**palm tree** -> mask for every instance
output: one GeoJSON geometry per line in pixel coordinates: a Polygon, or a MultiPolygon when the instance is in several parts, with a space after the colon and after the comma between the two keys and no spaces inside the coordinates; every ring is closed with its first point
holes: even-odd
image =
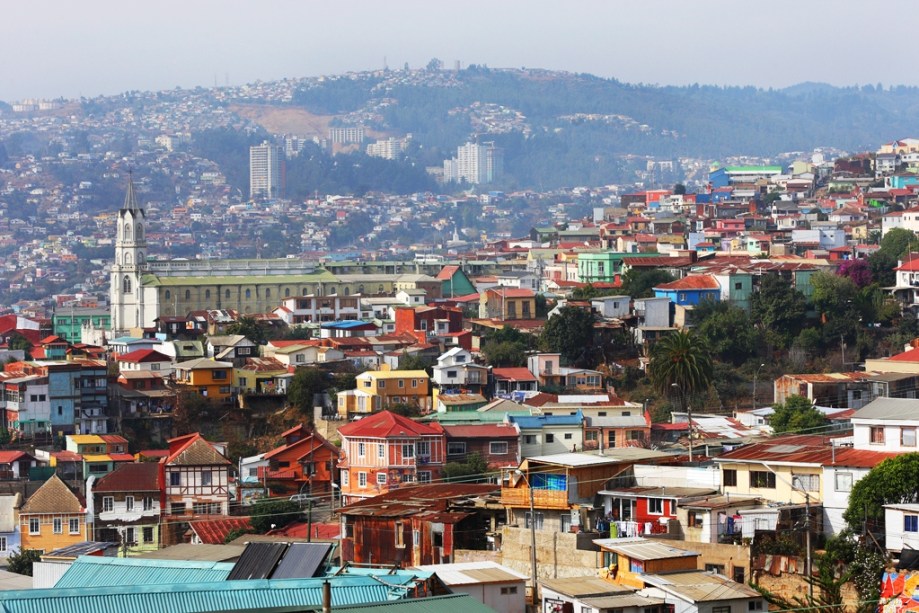
{"type": "Polygon", "coordinates": [[[654,346],[651,352],[651,360],[647,368],[653,384],[662,394],[671,394],[674,387],[678,391],[680,399],[680,407],[683,412],[687,411],[689,399],[707,390],[713,378],[713,367],[710,352],[705,340],[692,331],[681,330],[661,338],[654,346]]]}

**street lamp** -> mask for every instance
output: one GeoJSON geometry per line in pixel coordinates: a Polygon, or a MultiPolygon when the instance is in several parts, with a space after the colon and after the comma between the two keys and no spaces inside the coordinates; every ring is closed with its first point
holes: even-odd
{"type": "Polygon", "coordinates": [[[531,542],[530,560],[531,568],[531,581],[532,599],[534,610],[537,610],[537,571],[536,548],[536,530],[535,526],[536,520],[533,487],[526,475],[521,469],[516,469],[514,472],[516,476],[523,478],[529,491],[530,530],[531,542]]]}
{"type": "Polygon", "coordinates": [[[757,406],[757,386],[758,374],[761,369],[765,366],[762,362],[757,368],[754,373],[753,382],[753,410],[756,410],[757,406]]]}
{"type": "Polygon", "coordinates": [[[808,578],[810,602],[813,602],[813,589],[812,570],[811,547],[811,526],[810,513],[809,492],[802,486],[802,482],[800,476],[792,476],[792,489],[801,492],[805,497],[805,509],[806,517],[805,521],[806,537],[806,574],[808,578]]]}
{"type": "Polygon", "coordinates": [[[693,458],[692,432],[693,430],[691,409],[685,401],[685,397],[682,388],[676,383],[672,383],[671,387],[677,390],[680,398],[680,405],[682,409],[686,411],[687,414],[689,427],[688,438],[689,461],[692,462],[693,458]]]}

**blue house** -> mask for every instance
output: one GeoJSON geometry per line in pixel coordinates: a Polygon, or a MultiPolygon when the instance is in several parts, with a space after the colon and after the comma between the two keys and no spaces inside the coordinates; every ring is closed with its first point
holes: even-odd
{"type": "Polygon", "coordinates": [[[691,275],[681,279],[654,287],[655,297],[660,298],[669,298],[672,304],[684,306],[691,306],[700,304],[703,300],[719,300],[721,291],[720,286],[715,278],[711,275],[691,275]]]}

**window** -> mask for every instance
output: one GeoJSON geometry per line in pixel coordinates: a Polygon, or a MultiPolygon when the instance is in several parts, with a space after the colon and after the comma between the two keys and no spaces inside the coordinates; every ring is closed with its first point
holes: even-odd
{"type": "Polygon", "coordinates": [[[208,301],[211,297],[211,290],[209,289],[208,288],[205,292],[205,297],[208,301]]]}
{"type": "MultiPolygon", "coordinates": [[[[752,600],[748,602],[748,611],[763,611],[763,600],[752,600]]],[[[734,572],[735,575],[734,580],[739,583],[744,583],[744,571],[743,567],[735,567],[734,572]]]]}
{"type": "Polygon", "coordinates": [[[213,380],[227,380],[227,371],[223,370],[214,370],[212,373],[213,380]]]}
{"type": "Polygon", "coordinates": [[[849,472],[837,472],[835,475],[835,491],[840,492],[850,492],[853,484],[853,474],[849,472]]]}
{"type": "Polygon", "coordinates": [[[567,440],[571,440],[573,435],[571,434],[573,433],[565,433],[564,435],[564,439],[567,440]]]}
{"type": "Polygon", "coordinates": [[[912,532],[914,533],[919,532],[919,516],[915,515],[904,515],[904,532],[912,532]]]}
{"type": "Polygon", "coordinates": [[[359,472],[358,475],[358,486],[364,489],[367,485],[367,473],[365,472],[359,472]]]}
{"type": "Polygon", "coordinates": [[[231,295],[231,293],[229,289],[226,289],[225,293],[225,297],[226,299],[230,299],[231,295]]]}
{"type": "Polygon", "coordinates": [[[201,471],[201,486],[212,486],[212,471],[201,471]]]}
{"type": "Polygon", "coordinates": [[[191,293],[190,290],[186,290],[185,293],[185,300],[188,301],[189,301],[191,297],[191,293]]]}
{"type": "Polygon", "coordinates": [[[451,379],[455,379],[457,376],[458,371],[456,370],[448,370],[446,374],[447,377],[451,379]]]}
{"type": "Polygon", "coordinates": [[[365,457],[366,446],[364,442],[359,442],[358,445],[358,456],[361,457],[365,457]]]}
{"type": "Polygon", "coordinates": [[[251,291],[250,289],[246,289],[245,292],[245,297],[246,299],[250,299],[251,297],[251,291]]]}
{"type": "Polygon", "coordinates": [[[690,510],[687,517],[688,519],[688,526],[692,528],[702,528],[704,523],[704,512],[690,510]]]}
{"type": "Polygon", "coordinates": [[[419,483],[431,483],[431,471],[419,471],[417,475],[419,483]]]}
{"type": "Polygon", "coordinates": [[[385,485],[387,481],[387,474],[382,472],[376,474],[376,480],[378,485],[385,485]]]}
{"type": "Polygon", "coordinates": [[[7,542],[7,537],[0,537],[0,552],[6,552],[8,551],[7,542]]]}
{"type": "Polygon", "coordinates": [[[663,515],[663,499],[648,499],[648,514],[663,515]]]}
{"type": "Polygon", "coordinates": [[[193,503],[193,510],[195,515],[202,515],[207,514],[208,510],[208,505],[205,503],[193,503]]]}
{"type": "Polygon", "coordinates": [[[152,527],[144,527],[142,532],[143,538],[143,543],[152,543],[154,538],[154,532],[152,527]]]}
{"type": "Polygon", "coordinates": [[[348,486],[349,484],[349,474],[347,471],[343,471],[342,473],[341,471],[341,485],[344,486],[348,486]]]}
{"type": "Polygon", "coordinates": [[[501,587],[501,593],[502,595],[506,595],[517,594],[518,587],[516,586],[509,586],[505,587],[501,587]]]}
{"type": "MultiPolygon", "coordinates": [[[[542,529],[544,522],[544,514],[541,512],[535,512],[535,529],[542,529]]],[[[532,517],[530,512],[526,510],[525,515],[525,528],[531,528],[531,519],[532,517]]]]}
{"type": "Polygon", "coordinates": [[[384,459],[385,457],[385,443],[382,443],[378,445],[378,458],[380,459],[384,459]]]}
{"type": "Polygon", "coordinates": [[[915,447],[917,442],[916,429],[915,427],[901,427],[901,447],[915,447]]]}
{"type": "Polygon", "coordinates": [[[466,442],[449,442],[447,445],[447,455],[464,455],[466,452],[466,442]]]}
{"type": "Polygon", "coordinates": [[[170,475],[170,486],[181,486],[181,473],[176,472],[172,472],[170,475]]]}
{"type": "Polygon", "coordinates": [[[146,497],[143,501],[143,509],[144,511],[148,511],[153,510],[154,506],[154,499],[151,497],[146,497]]]}
{"type": "Polygon", "coordinates": [[[536,444],[537,440],[535,435],[524,435],[524,444],[531,445],[536,444]]]}
{"type": "Polygon", "coordinates": [[[405,382],[403,379],[399,379],[397,382],[398,389],[399,388],[404,388],[405,386],[405,382]]]}
{"type": "Polygon", "coordinates": [[[493,455],[502,455],[507,454],[508,450],[508,442],[490,442],[489,447],[489,453],[493,455]]]}
{"type": "Polygon", "coordinates": [[[594,430],[589,430],[585,432],[585,441],[590,442],[596,442],[598,439],[598,431],[594,430]]]}
{"type": "Polygon", "coordinates": [[[135,527],[127,527],[125,534],[125,544],[135,544],[136,540],[135,527]]]}
{"type": "Polygon", "coordinates": [[[40,522],[39,518],[29,518],[29,535],[36,535],[40,534],[40,522]]]}
{"type": "Polygon", "coordinates": [[[402,455],[403,459],[413,458],[415,454],[415,447],[413,443],[407,443],[402,445],[402,455]]]}
{"type": "Polygon", "coordinates": [[[110,496],[105,496],[107,497],[103,497],[103,505],[102,512],[109,512],[113,511],[113,504],[114,498],[110,496]]]}
{"type": "Polygon", "coordinates": [[[723,486],[737,487],[737,471],[734,469],[723,469],[722,473],[723,481],[723,486]]]}
{"type": "Polygon", "coordinates": [[[734,287],[735,290],[741,290],[743,289],[743,285],[742,282],[735,282],[734,287]]]}
{"type": "Polygon", "coordinates": [[[395,548],[405,548],[404,537],[404,526],[403,522],[396,522],[395,525],[394,535],[395,537],[395,548]]]}
{"type": "Polygon", "coordinates": [[[545,442],[548,443],[553,443],[554,441],[554,434],[549,433],[545,435],[545,442]]]}
{"type": "Polygon", "coordinates": [[[55,517],[53,520],[53,534],[62,534],[63,532],[62,523],[62,519],[59,517],[55,517]]]}
{"type": "Polygon", "coordinates": [[[776,486],[776,477],[774,473],[765,471],[750,471],[750,487],[757,488],[765,488],[774,489],[776,486]]]}
{"type": "MultiPolygon", "coordinates": [[[[725,566],[718,564],[705,564],[703,569],[707,572],[712,572],[724,575],[725,570],[725,566]]],[[[717,609],[722,608],[727,610],[723,613],[730,613],[730,607],[713,607],[712,611],[714,612],[717,609]]]]}
{"type": "Polygon", "coordinates": [[[819,491],[820,483],[819,475],[799,474],[792,473],[792,485],[808,492],[814,492],[819,491]]]}
{"type": "Polygon", "coordinates": [[[885,444],[885,431],[883,426],[870,426],[870,444],[885,444]]]}
{"type": "Polygon", "coordinates": [[[134,509],[134,503],[135,501],[133,496],[126,496],[125,500],[126,510],[127,511],[133,511],[134,509]]]}
{"type": "Polygon", "coordinates": [[[170,290],[166,290],[165,293],[165,300],[171,300],[171,292],[170,290]]]}
{"type": "Polygon", "coordinates": [[[80,534],[80,523],[78,518],[70,518],[69,521],[69,534],[80,534]]]}

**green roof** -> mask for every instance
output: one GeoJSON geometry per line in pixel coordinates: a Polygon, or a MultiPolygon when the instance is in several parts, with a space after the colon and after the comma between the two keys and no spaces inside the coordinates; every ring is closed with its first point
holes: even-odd
{"type": "Polygon", "coordinates": [[[142,277],[141,282],[145,287],[197,286],[260,284],[292,284],[326,282],[339,282],[338,278],[327,270],[315,273],[309,274],[294,274],[219,276],[162,276],[154,274],[147,274],[142,277]]]}
{"type": "Polygon", "coordinates": [[[226,580],[235,563],[227,562],[191,561],[82,556],[76,559],[55,585],[56,589],[61,588],[188,583],[196,583],[226,580]]]}
{"type": "Polygon", "coordinates": [[[459,611],[466,613],[489,613],[497,611],[466,594],[451,594],[449,595],[411,599],[392,602],[370,603],[333,609],[337,613],[366,613],[376,611],[383,613],[453,613],[459,611]]]}
{"type": "Polygon", "coordinates": [[[502,423],[507,415],[514,416],[530,416],[530,410],[512,412],[492,411],[456,411],[444,413],[432,413],[419,421],[435,421],[442,424],[459,423],[502,423]]]}
{"type": "MultiPolygon", "coordinates": [[[[310,579],[217,581],[201,583],[178,583],[151,585],[100,586],[60,589],[59,588],[4,591],[0,602],[0,610],[4,613],[84,613],[88,611],[95,613],[162,613],[200,613],[286,607],[321,607],[323,578],[310,579]]],[[[329,577],[332,587],[332,605],[337,606],[382,602],[401,598],[404,593],[403,585],[410,589],[415,587],[412,578],[388,577],[383,582],[369,576],[349,576],[329,577]]]]}

